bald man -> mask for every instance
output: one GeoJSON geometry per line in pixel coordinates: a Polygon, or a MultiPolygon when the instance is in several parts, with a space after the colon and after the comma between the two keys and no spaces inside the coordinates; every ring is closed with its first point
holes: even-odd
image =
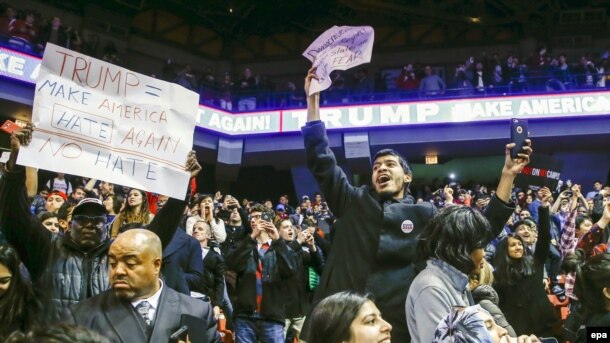
{"type": "MultiPolygon", "coordinates": [[[[162,260],[162,248],[160,239],[153,232],[143,229],[133,229],[120,234],[111,245],[108,253],[109,267],[109,281],[111,289],[71,307],[66,315],[68,321],[94,330],[107,337],[113,342],[136,343],[168,343],[170,335],[184,325],[183,315],[191,315],[190,320],[199,320],[190,330],[207,328],[205,339],[198,339],[202,342],[220,342],[212,309],[209,303],[181,294],[164,285],[159,277],[162,260]]],[[[191,337],[191,342],[196,343],[195,337],[191,337]]]]}

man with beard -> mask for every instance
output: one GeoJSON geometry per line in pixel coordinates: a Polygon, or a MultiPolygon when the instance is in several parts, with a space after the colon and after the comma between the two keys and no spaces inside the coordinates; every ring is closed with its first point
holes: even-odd
{"type": "Polygon", "coordinates": [[[181,317],[185,314],[197,319],[199,326],[206,328],[206,342],[220,342],[212,309],[208,302],[200,301],[179,293],[166,286],[159,277],[162,261],[162,250],[160,238],[152,232],[144,229],[133,229],[119,235],[111,245],[108,253],[109,265],[109,280],[112,288],[98,295],[70,307],[66,319],[78,325],[92,329],[107,337],[113,342],[137,343],[141,342],[166,343],[172,334],[182,326],[181,317]]]}
{"type": "MultiPolygon", "coordinates": [[[[394,328],[392,335],[392,342],[409,342],[409,335],[406,323],[405,301],[409,287],[416,274],[415,261],[417,256],[415,250],[420,234],[430,219],[436,215],[436,210],[431,203],[414,204],[414,200],[408,193],[408,188],[413,176],[407,161],[394,150],[384,149],[374,154],[372,170],[372,186],[353,187],[339,166],[330,148],[324,123],[320,120],[319,105],[319,93],[307,96],[308,109],[307,122],[302,129],[309,168],[315,177],[330,209],[337,219],[333,226],[334,236],[332,248],[315,294],[316,301],[339,292],[350,290],[362,293],[368,292],[373,294],[377,305],[386,319],[394,328]]],[[[528,162],[531,150],[529,142],[517,159],[511,159],[510,152],[514,144],[507,145],[505,149],[505,161],[496,193],[491,199],[484,214],[490,222],[489,240],[498,235],[514,210],[514,205],[509,203],[514,179],[528,162]]],[[[317,79],[316,70],[311,68],[305,80],[305,90],[307,94],[312,79],[317,79]]],[[[309,337],[300,337],[305,340],[309,337]]]]}

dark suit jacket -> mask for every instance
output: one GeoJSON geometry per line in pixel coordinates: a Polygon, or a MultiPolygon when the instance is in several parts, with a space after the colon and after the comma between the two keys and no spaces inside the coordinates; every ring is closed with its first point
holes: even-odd
{"type": "Polygon", "coordinates": [[[190,290],[196,289],[202,281],[203,272],[202,253],[199,242],[181,229],[177,229],[171,241],[163,251],[163,261],[161,271],[166,285],[171,288],[181,293],[190,295],[190,290]]]}
{"type": "Polygon", "coordinates": [[[130,302],[117,298],[111,289],[98,295],[71,306],[65,316],[65,321],[94,330],[106,337],[113,343],[167,343],[171,334],[181,327],[181,315],[187,314],[201,319],[201,324],[207,326],[207,342],[214,343],[219,343],[220,339],[216,327],[216,321],[213,317],[212,307],[207,303],[179,293],[164,285],[159,301],[159,306],[155,314],[154,327],[149,342],[139,314],[133,309],[130,302]]]}
{"type": "Polygon", "coordinates": [[[224,282],[225,264],[224,259],[214,248],[220,246],[215,241],[210,243],[211,248],[206,256],[203,260],[204,267],[203,280],[201,290],[202,293],[209,296],[213,306],[222,306],[225,285],[224,282]]]}

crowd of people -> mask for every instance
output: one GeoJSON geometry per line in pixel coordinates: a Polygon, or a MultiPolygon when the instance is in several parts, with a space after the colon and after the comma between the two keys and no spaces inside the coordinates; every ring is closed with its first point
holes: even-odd
{"type": "Polygon", "coordinates": [[[32,54],[41,55],[45,47],[48,42],[78,51],[81,51],[83,43],[80,36],[79,31],[71,27],[63,27],[61,18],[57,16],[50,17],[46,17],[35,11],[27,10],[19,10],[7,4],[0,3],[0,32],[0,43],[23,51],[32,54]]]}
{"type": "MultiPolygon", "coordinates": [[[[371,186],[352,187],[329,148],[324,123],[319,120],[319,93],[307,97],[308,121],[302,129],[308,165],[321,191],[292,202],[286,194],[277,199],[242,199],[226,194],[199,194],[194,177],[202,170],[193,152],[188,155],[185,168],[193,178],[184,199],[177,199],[93,179],[58,173],[37,187],[37,173],[15,163],[21,146],[29,143],[33,130],[31,124],[11,135],[11,153],[0,178],[0,228],[5,242],[0,248],[0,338],[19,341],[45,330],[50,323],[64,322],[62,335],[89,329],[112,342],[165,342],[185,324],[192,340],[220,341],[220,334],[235,336],[236,342],[391,342],[454,342],[457,337],[473,337],[480,341],[537,341],[542,337],[581,342],[585,325],[610,325],[608,226],[610,222],[610,185],[597,181],[586,194],[581,185],[569,181],[555,189],[513,189],[514,179],[528,163],[533,150],[530,141],[513,160],[510,143],[505,150],[505,160],[496,186],[440,182],[422,187],[411,186],[414,175],[406,159],[390,148],[381,150],[373,157],[371,186]],[[564,321],[548,295],[569,303],[570,318],[564,321]],[[217,320],[225,318],[230,331],[217,329],[217,320]]],[[[312,68],[306,79],[305,89],[316,74],[312,68]]]]}
{"type": "MultiPolygon", "coordinates": [[[[180,200],[102,180],[58,173],[42,181],[44,173],[16,164],[21,147],[30,143],[34,129],[30,123],[10,136],[10,157],[2,167],[0,187],[0,339],[9,342],[42,342],[49,337],[61,342],[216,342],[233,337],[238,342],[416,342],[537,342],[546,337],[569,342],[586,342],[585,328],[610,326],[610,179],[585,186],[569,180],[552,188],[536,185],[523,189],[514,187],[515,178],[529,162],[535,146],[529,139],[516,158],[510,157],[514,144],[506,145],[497,185],[435,180],[429,185],[416,185],[408,160],[392,149],[382,149],[373,156],[371,184],[353,187],[330,149],[325,124],[320,119],[320,102],[343,101],[346,94],[357,95],[360,102],[375,98],[378,83],[370,80],[365,68],[349,73],[333,73],[333,86],[322,94],[306,95],[293,84],[283,106],[307,105],[307,123],[302,128],[307,164],[321,191],[292,200],[284,193],[276,199],[246,199],[223,193],[199,194],[195,178],[202,170],[193,151],[186,156],[185,170],[192,175],[188,190],[180,200]],[[567,320],[551,298],[569,307],[567,320]]],[[[585,55],[577,66],[570,66],[563,54],[554,58],[543,47],[523,64],[512,54],[503,63],[496,54],[479,60],[470,57],[455,70],[455,86],[461,95],[503,92],[508,88],[520,91],[558,90],[605,87],[607,53],[597,61],[585,55]]],[[[274,87],[247,68],[235,84],[228,73],[219,84],[210,69],[200,79],[189,65],[178,71],[169,59],[160,76],[202,93],[202,98],[228,110],[249,111],[261,106],[260,90],[274,87]],[[221,96],[208,96],[207,89],[221,90],[221,96]]],[[[3,29],[6,18],[8,37],[35,43],[70,41],[59,20],[51,19],[48,36],[37,33],[35,15],[26,12],[21,20],[10,7],[0,22],[3,29]]],[[[407,98],[412,90],[424,97],[442,96],[447,90],[446,83],[430,66],[406,65],[395,83],[407,98]]],[[[115,47],[108,45],[103,59],[120,64],[115,47]]],[[[317,76],[313,67],[305,77],[305,91],[317,76]]]]}

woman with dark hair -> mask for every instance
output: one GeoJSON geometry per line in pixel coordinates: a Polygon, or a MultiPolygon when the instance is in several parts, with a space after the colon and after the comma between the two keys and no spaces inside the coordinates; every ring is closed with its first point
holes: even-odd
{"type": "Polygon", "coordinates": [[[498,306],[499,302],[499,297],[492,285],[494,280],[493,277],[493,267],[485,260],[481,269],[480,273],[476,274],[470,276],[470,288],[474,301],[493,316],[494,321],[501,327],[505,329],[510,337],[516,337],[516,333],[498,306]]]}
{"type": "Polygon", "coordinates": [[[495,271],[494,276],[495,280],[494,287],[498,293],[500,300],[499,306],[518,336],[532,333],[540,337],[555,336],[554,330],[558,323],[559,319],[546,294],[543,283],[544,265],[549,252],[551,239],[549,210],[551,195],[550,190],[545,187],[539,191],[542,205],[539,210],[539,234],[533,254],[526,250],[522,237],[514,233],[509,235],[498,244],[494,258],[495,271]]]}
{"type": "Polygon", "coordinates": [[[121,196],[113,194],[108,194],[106,198],[103,200],[103,204],[107,212],[106,216],[108,225],[112,225],[117,216],[121,211],[123,204],[123,199],[121,196]]]}
{"type": "Polygon", "coordinates": [[[34,325],[44,322],[44,317],[42,313],[42,307],[30,284],[22,274],[20,267],[21,262],[16,251],[11,247],[7,245],[0,245],[0,341],[4,341],[13,331],[21,331],[28,330],[34,325]]]}
{"type": "Polygon", "coordinates": [[[466,206],[456,205],[445,208],[434,218],[429,222],[419,239],[417,247],[417,252],[420,262],[426,262],[426,267],[415,278],[409,289],[406,301],[407,322],[412,342],[432,342],[437,324],[456,306],[466,307],[474,304],[469,288],[469,274],[479,272],[484,259],[485,254],[483,249],[491,239],[490,234],[489,222],[480,212],[466,206]]]}
{"type": "Polygon", "coordinates": [[[310,314],[310,324],[308,330],[308,343],[348,343],[369,342],[390,343],[392,326],[382,318],[381,314],[371,299],[369,295],[362,296],[352,292],[345,291],[330,296],[319,302],[310,314]]]}
{"type": "MultiPolygon", "coordinates": [[[[198,205],[198,214],[187,219],[185,227],[187,235],[193,235],[193,226],[198,221],[204,221],[210,225],[212,232],[212,239],[218,243],[223,243],[226,238],[226,234],[224,221],[217,217],[215,213],[214,197],[210,194],[205,194],[201,196],[198,205]]],[[[230,197],[228,195],[224,197],[230,197]]]]}
{"type": "Polygon", "coordinates": [[[148,200],[145,192],[138,189],[131,189],[128,194],[128,197],[124,207],[116,217],[112,225],[111,237],[115,239],[119,232],[119,230],[123,225],[133,223],[141,223],[147,225],[153,220],[154,216],[149,210],[148,200]]]}

